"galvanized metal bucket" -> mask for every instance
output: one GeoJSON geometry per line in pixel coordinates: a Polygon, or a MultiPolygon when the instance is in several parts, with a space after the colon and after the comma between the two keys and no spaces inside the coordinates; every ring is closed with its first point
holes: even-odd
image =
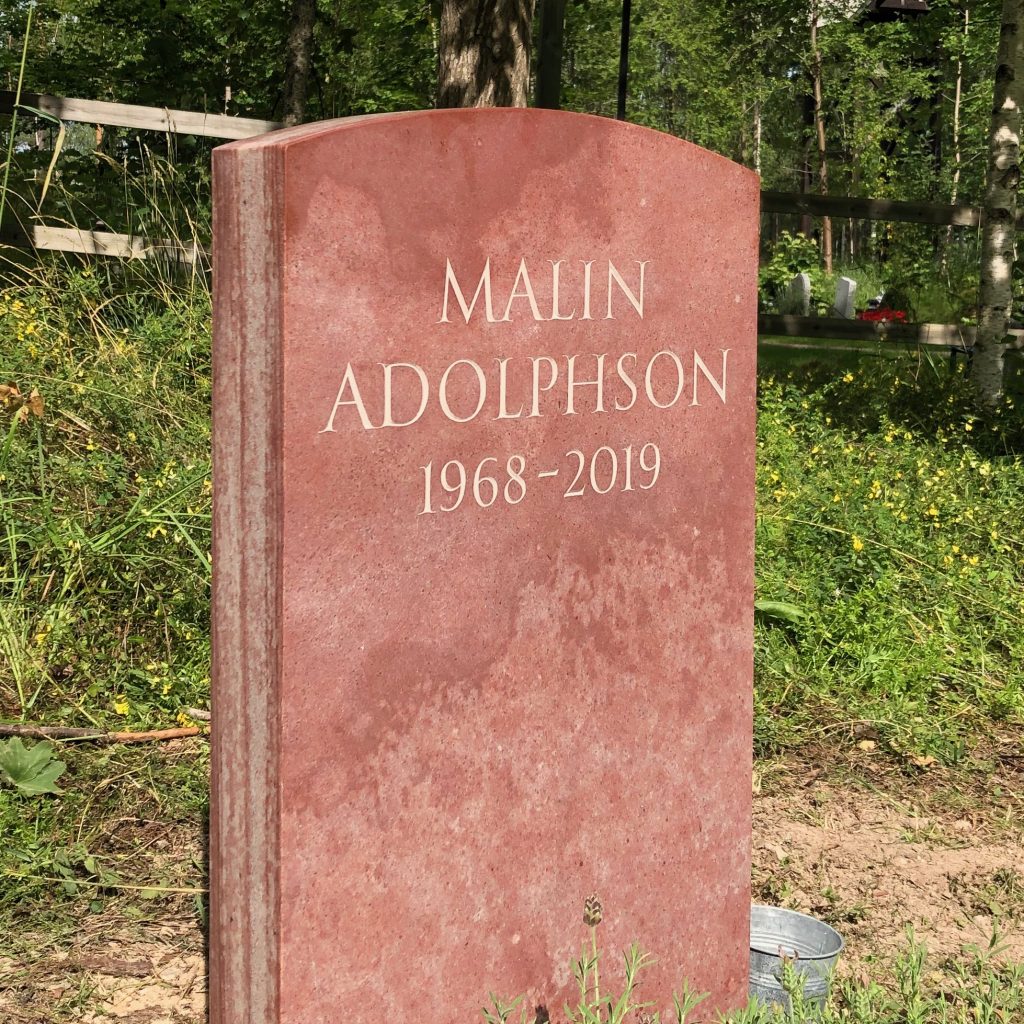
{"type": "Polygon", "coordinates": [[[783,986],[783,967],[786,962],[790,963],[796,979],[802,984],[805,1003],[816,1011],[822,1008],[827,997],[832,972],[844,945],[842,937],[830,926],[812,917],[791,910],[754,904],[751,909],[750,967],[750,995],[769,1005],[776,1004],[791,1010],[791,998],[783,986]]]}

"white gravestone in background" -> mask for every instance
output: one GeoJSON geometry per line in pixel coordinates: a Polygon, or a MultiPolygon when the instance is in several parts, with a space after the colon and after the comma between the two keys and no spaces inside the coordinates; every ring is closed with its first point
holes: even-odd
{"type": "Polygon", "coordinates": [[[855,314],[855,300],[857,284],[855,280],[844,276],[837,281],[835,294],[834,309],[836,315],[843,318],[852,319],[855,314]]]}

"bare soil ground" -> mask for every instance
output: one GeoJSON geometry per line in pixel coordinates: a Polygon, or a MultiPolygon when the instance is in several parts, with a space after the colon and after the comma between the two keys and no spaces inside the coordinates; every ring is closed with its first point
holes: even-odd
{"type": "MultiPolygon", "coordinates": [[[[987,948],[994,929],[1000,932],[1003,958],[1024,963],[1024,856],[1021,844],[1024,809],[1024,761],[1010,749],[994,752],[992,772],[956,776],[927,768],[915,776],[865,752],[858,762],[823,770],[805,762],[760,766],[755,776],[754,899],[792,907],[830,920],[847,938],[842,970],[881,979],[890,971],[894,955],[907,948],[907,926],[928,946],[933,971],[971,945],[987,948]]],[[[0,983],[0,1019],[11,1024],[94,1024],[116,1021],[126,1024],[204,1024],[206,983],[204,937],[192,902],[183,898],[157,902],[141,919],[131,920],[117,907],[55,931],[0,940],[0,983]]],[[[172,847],[180,856],[196,857],[201,839],[184,828],[172,847]]]]}

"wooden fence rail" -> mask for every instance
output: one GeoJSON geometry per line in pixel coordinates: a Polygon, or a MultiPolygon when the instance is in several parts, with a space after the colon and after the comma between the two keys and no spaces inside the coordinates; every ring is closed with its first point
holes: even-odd
{"type": "MultiPolygon", "coordinates": [[[[20,101],[22,106],[36,109],[64,121],[125,127],[143,130],[235,140],[248,138],[283,127],[279,122],[162,108],[157,108],[22,92],[20,101]]],[[[9,91],[0,91],[0,114],[12,114],[15,109],[16,93],[9,91]]]]}
{"type": "MultiPolygon", "coordinates": [[[[241,139],[255,136],[283,127],[280,122],[163,108],[158,108],[23,92],[20,106],[39,110],[61,120],[226,139],[241,139]]],[[[764,190],[761,194],[761,213],[795,214],[971,227],[980,225],[981,210],[974,206],[916,202],[860,197],[825,196],[764,190]]],[[[0,114],[12,114],[16,108],[14,92],[0,90],[0,114]]],[[[1024,212],[1019,219],[1024,227],[1024,212]]]]}
{"type": "Polygon", "coordinates": [[[38,225],[21,226],[5,224],[0,234],[0,244],[28,250],[60,251],[97,256],[107,256],[125,259],[143,259],[161,257],[189,265],[199,262],[208,262],[208,251],[197,244],[182,246],[170,240],[153,239],[105,231],[38,225]]]}
{"type": "MultiPolygon", "coordinates": [[[[187,111],[132,105],[22,92],[20,106],[35,109],[61,120],[232,140],[252,137],[283,127],[279,122],[187,111]]],[[[856,197],[825,196],[764,190],[760,193],[762,214],[794,214],[977,228],[982,220],[979,207],[856,197]]],[[[761,314],[758,319],[758,333],[764,337],[876,341],[967,351],[973,345],[976,328],[949,324],[883,324],[844,319],[761,314]]],[[[187,264],[208,261],[208,254],[201,246],[179,247],[172,243],[116,233],[36,225],[25,227],[5,225],[0,237],[0,243],[33,250],[53,250],[131,259],[171,257],[187,264]]],[[[15,113],[15,93],[0,90],[0,115],[15,113]]],[[[1024,340],[1024,332],[1013,330],[1019,348],[1024,340]]],[[[1024,211],[1017,222],[1024,229],[1024,211]]]]}
{"type": "MultiPolygon", "coordinates": [[[[765,190],[761,193],[761,213],[804,214],[819,216],[968,227],[978,227],[981,222],[981,211],[979,207],[964,205],[952,205],[858,197],[826,196],[798,193],[788,193],[765,190]]],[[[1024,226],[1024,213],[1018,219],[1018,226],[1024,226]]]]}
{"type": "MultiPolygon", "coordinates": [[[[971,325],[924,323],[873,322],[831,317],[820,317],[768,314],[759,314],[758,319],[758,333],[763,336],[811,339],[858,340],[969,351],[974,345],[977,328],[971,325]]],[[[1007,333],[1015,339],[1014,348],[1024,348],[1024,329],[1010,329],[1007,333]]]]}

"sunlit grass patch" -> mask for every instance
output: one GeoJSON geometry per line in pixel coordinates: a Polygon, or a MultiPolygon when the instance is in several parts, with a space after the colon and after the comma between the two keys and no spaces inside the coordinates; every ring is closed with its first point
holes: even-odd
{"type": "Polygon", "coordinates": [[[209,296],[202,282],[187,278],[177,291],[136,286],[101,267],[56,264],[9,282],[0,292],[0,332],[15,340],[0,355],[0,379],[40,392],[44,414],[25,418],[0,410],[0,611],[6,656],[0,667],[0,715],[71,724],[123,723],[153,726],[173,718],[182,706],[207,700],[210,516],[209,413],[209,296]]]}
{"type": "Polygon", "coordinates": [[[990,420],[976,415],[964,373],[906,360],[869,361],[835,374],[822,367],[804,367],[762,380],[759,422],[757,572],[759,597],[788,601],[807,612],[797,624],[760,623],[757,640],[757,735],[762,752],[800,743],[824,730],[837,738],[846,727],[867,723],[889,748],[899,753],[933,755],[948,764],[963,758],[994,721],[1020,724],[1024,710],[1024,513],[1023,426],[1012,399],[990,420]]]}

